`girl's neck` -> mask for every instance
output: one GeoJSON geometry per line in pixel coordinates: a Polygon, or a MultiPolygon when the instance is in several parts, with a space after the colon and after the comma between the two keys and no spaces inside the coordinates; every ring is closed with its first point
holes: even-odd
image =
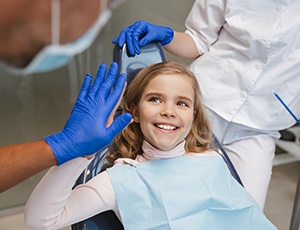
{"type": "Polygon", "coordinates": [[[155,159],[168,158],[170,158],[184,155],[185,154],[185,150],[184,145],[185,147],[185,141],[180,142],[176,147],[171,150],[167,151],[163,151],[156,148],[146,141],[143,141],[142,150],[143,148],[143,154],[138,156],[138,158],[145,158],[143,159],[138,159],[142,161],[147,161],[155,159]]]}

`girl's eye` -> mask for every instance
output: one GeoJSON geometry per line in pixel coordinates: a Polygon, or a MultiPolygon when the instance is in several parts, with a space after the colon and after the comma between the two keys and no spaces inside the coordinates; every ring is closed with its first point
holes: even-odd
{"type": "Polygon", "coordinates": [[[159,103],[160,101],[160,99],[156,97],[152,97],[149,99],[150,102],[154,102],[159,103]]]}
{"type": "Polygon", "coordinates": [[[186,102],[180,101],[177,103],[177,105],[185,107],[189,107],[189,106],[186,102]]]}

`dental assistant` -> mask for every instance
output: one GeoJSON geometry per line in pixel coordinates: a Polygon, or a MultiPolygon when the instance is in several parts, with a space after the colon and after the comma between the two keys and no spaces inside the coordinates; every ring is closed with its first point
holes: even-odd
{"type": "Polygon", "coordinates": [[[300,67],[300,15],[300,2],[291,0],[273,1],[247,0],[243,1],[229,0],[196,0],[185,22],[186,32],[178,32],[168,27],[154,25],[144,21],[139,21],[123,30],[113,41],[121,47],[126,43],[129,51],[132,55],[139,54],[141,47],[153,41],[159,41],[166,50],[178,56],[195,59],[191,64],[189,68],[196,76],[204,97],[205,105],[208,111],[214,134],[227,152],[246,188],[263,209],[272,172],[272,162],[275,154],[275,142],[280,136],[278,131],[292,126],[295,122],[285,110],[274,96],[273,91],[277,92],[296,115],[300,118],[300,67]]]}
{"type": "MultiPolygon", "coordinates": [[[[124,114],[112,121],[115,109],[124,88],[126,79],[125,75],[121,74],[116,83],[113,90],[111,90],[116,78],[118,70],[117,64],[113,63],[106,75],[107,68],[105,64],[100,65],[94,82],[91,86],[92,80],[92,76],[87,74],[74,107],[68,120],[64,128],[61,132],[46,137],[42,140],[0,147],[0,193],[14,186],[37,173],[52,166],[63,164],[71,159],[93,154],[107,145],[114,137],[118,133],[126,127],[130,122],[133,117],[129,114],[124,114]]],[[[84,159],[88,162],[90,160],[84,159]]]]}

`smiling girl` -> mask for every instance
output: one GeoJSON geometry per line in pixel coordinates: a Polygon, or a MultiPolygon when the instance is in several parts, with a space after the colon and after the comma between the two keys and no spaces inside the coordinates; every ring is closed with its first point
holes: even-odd
{"type": "Polygon", "coordinates": [[[125,229],[135,230],[146,229],[180,230],[217,229],[264,229],[276,229],[266,218],[254,200],[232,176],[222,158],[214,150],[210,149],[212,137],[211,131],[203,108],[203,104],[199,87],[194,75],[181,64],[173,62],[163,62],[146,67],[136,76],[126,91],[124,101],[124,112],[131,112],[135,121],[117,136],[110,146],[103,171],[85,184],[72,188],[80,174],[89,163],[89,160],[82,158],[76,159],[61,166],[52,168],[42,180],[32,194],[26,206],[26,220],[29,225],[37,229],[54,229],[67,226],[108,210],[113,210],[122,223],[125,229]]]}
{"type": "Polygon", "coordinates": [[[188,153],[202,153],[209,150],[212,139],[212,135],[208,121],[205,115],[199,86],[193,74],[187,70],[185,66],[176,62],[163,62],[144,69],[138,74],[130,85],[125,94],[124,105],[124,112],[129,112],[133,114],[134,122],[116,137],[111,146],[109,155],[107,157],[108,163],[104,167],[111,167],[118,158],[124,158],[137,159],[139,161],[172,157],[183,154],[171,150],[176,146],[184,141],[185,151],[188,153]],[[159,150],[170,150],[159,155],[149,157],[142,147],[144,143],[148,143],[159,150]]]}

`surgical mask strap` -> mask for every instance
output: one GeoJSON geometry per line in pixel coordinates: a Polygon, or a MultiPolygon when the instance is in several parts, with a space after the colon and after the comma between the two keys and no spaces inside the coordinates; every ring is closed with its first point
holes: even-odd
{"type": "Polygon", "coordinates": [[[60,0],[51,0],[51,44],[54,45],[59,45],[60,37],[60,9],[61,5],[60,0]]]}

